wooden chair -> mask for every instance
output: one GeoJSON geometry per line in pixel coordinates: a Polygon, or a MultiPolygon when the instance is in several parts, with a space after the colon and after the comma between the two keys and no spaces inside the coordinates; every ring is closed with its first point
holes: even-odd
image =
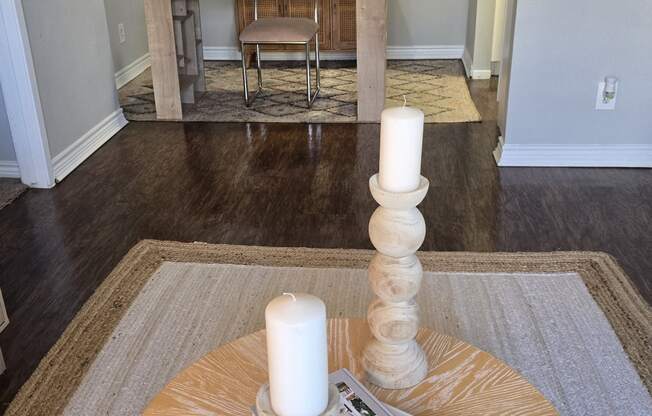
{"type": "Polygon", "coordinates": [[[270,44],[301,45],[305,46],[307,98],[308,107],[311,108],[313,103],[320,91],[320,68],[319,45],[319,21],[318,0],[314,0],[314,21],[308,18],[278,17],[258,18],[258,0],[254,0],[254,21],[247,25],[240,35],[240,39],[242,55],[242,64],[244,95],[245,105],[250,106],[263,88],[260,45],[270,44]],[[256,45],[258,88],[251,98],[248,86],[245,49],[246,45],[256,45]],[[314,38],[315,44],[316,76],[316,90],[312,95],[310,51],[310,43],[314,38]]]}

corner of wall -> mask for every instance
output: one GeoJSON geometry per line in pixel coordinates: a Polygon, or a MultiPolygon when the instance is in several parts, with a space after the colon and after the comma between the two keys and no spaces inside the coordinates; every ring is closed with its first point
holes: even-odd
{"type": "Polygon", "coordinates": [[[125,118],[121,108],[114,112],[91,129],[81,137],[52,159],[54,174],[57,182],[61,181],[124,127],[129,123],[125,118]]]}
{"type": "Polygon", "coordinates": [[[148,52],[128,65],[121,69],[116,72],[115,75],[116,88],[119,89],[137,77],[141,74],[151,66],[151,60],[150,53],[148,52]]]}
{"type": "Polygon", "coordinates": [[[473,60],[470,52],[468,48],[465,48],[463,53],[462,60],[466,74],[468,78],[472,78],[472,70],[473,60]]]}

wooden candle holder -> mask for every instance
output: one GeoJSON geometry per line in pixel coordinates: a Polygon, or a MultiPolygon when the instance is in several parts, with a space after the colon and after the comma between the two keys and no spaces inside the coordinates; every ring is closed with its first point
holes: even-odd
{"type": "Polygon", "coordinates": [[[370,180],[370,189],[373,196],[380,206],[371,217],[369,225],[370,240],[378,252],[369,265],[369,280],[376,297],[368,308],[367,320],[374,339],[366,347],[363,353],[363,364],[367,374],[367,380],[373,384],[386,389],[402,389],[412,387],[424,380],[427,374],[428,366],[425,354],[415,339],[419,326],[418,306],[415,299],[420,287],[423,274],[421,263],[415,254],[424,242],[426,229],[423,216],[416,206],[423,201],[428,191],[429,181],[422,176],[419,188],[412,192],[398,193],[385,191],[379,186],[378,175],[374,175],[370,180]]]}

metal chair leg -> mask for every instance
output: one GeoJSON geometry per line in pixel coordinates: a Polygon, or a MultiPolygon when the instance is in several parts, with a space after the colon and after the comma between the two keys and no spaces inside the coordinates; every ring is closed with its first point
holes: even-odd
{"type": "Polygon", "coordinates": [[[308,107],[310,108],[312,104],[311,83],[311,76],[310,71],[311,73],[310,62],[310,46],[308,41],[305,45],[306,59],[306,71],[307,93],[307,99],[308,107]]]}
{"type": "Polygon", "coordinates": [[[258,86],[259,91],[260,90],[264,89],[263,88],[262,67],[261,66],[261,54],[260,45],[256,43],[257,68],[258,86]]]}
{"type": "MultiPolygon", "coordinates": [[[[320,91],[320,69],[318,47],[317,43],[316,50],[316,89],[314,95],[312,92],[311,76],[310,59],[310,43],[308,42],[305,47],[306,49],[306,72],[307,92],[307,96],[308,108],[312,108],[312,106],[320,91]]],[[[316,36],[317,41],[318,43],[318,39],[316,36]]]]}
{"type": "Polygon", "coordinates": [[[246,105],[249,106],[249,100],[248,83],[246,63],[246,47],[245,43],[241,43],[242,66],[243,83],[244,91],[244,100],[246,105]]]}
{"type": "MultiPolygon", "coordinates": [[[[247,74],[246,59],[246,44],[241,42],[242,60],[243,84],[244,90],[244,94],[245,106],[250,107],[262,89],[262,79],[260,65],[260,61],[258,61],[258,88],[253,94],[253,95],[249,93],[248,80],[247,74]]],[[[257,51],[259,48],[257,44],[257,51]]],[[[259,56],[258,54],[258,59],[260,59],[259,56]]]]}
{"type": "Polygon", "coordinates": [[[320,88],[321,75],[320,74],[320,53],[319,38],[319,34],[318,32],[315,36],[315,47],[316,69],[316,84],[317,90],[316,94],[319,94],[320,88]]]}

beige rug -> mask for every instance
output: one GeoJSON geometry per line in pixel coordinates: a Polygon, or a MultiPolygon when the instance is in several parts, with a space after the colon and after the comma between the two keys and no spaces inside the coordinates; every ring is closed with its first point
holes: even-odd
{"type": "MultiPolygon", "coordinates": [[[[352,63],[330,63],[331,67],[322,69],[322,90],[311,111],[307,109],[305,93],[305,68],[297,63],[268,62],[263,64],[264,95],[258,97],[250,109],[243,104],[241,66],[236,62],[215,62],[207,61],[206,66],[207,90],[195,104],[184,106],[184,121],[235,122],[293,122],[304,123],[357,122],[357,95],[356,70],[352,63]]],[[[387,72],[387,106],[403,105],[405,95],[408,104],[424,111],[427,123],[472,122],[482,120],[471,98],[461,61],[453,60],[420,60],[416,61],[389,61],[387,72]]],[[[119,90],[120,102],[128,120],[156,120],[151,74],[149,70],[119,90]]],[[[250,85],[256,86],[256,70],[249,70],[250,85]]]]}
{"type": "Polygon", "coordinates": [[[0,210],[10,204],[20,196],[24,192],[28,189],[27,187],[18,180],[10,179],[0,179],[0,210]]]}
{"type": "MultiPolygon", "coordinates": [[[[283,291],[305,291],[324,298],[331,317],[363,317],[370,297],[365,269],[373,253],[369,251],[270,248],[144,241],[129,253],[94,294],[10,405],[7,415],[61,414],[76,415],[137,415],[149,401],[177,372],[219,345],[262,328],[264,307],[269,300],[283,291]]],[[[444,253],[420,253],[426,274],[419,299],[424,325],[472,343],[496,355],[521,372],[553,402],[562,415],[652,415],[652,401],[645,386],[652,386],[650,344],[652,312],[610,256],[595,253],[503,254],[444,253]]]]}

